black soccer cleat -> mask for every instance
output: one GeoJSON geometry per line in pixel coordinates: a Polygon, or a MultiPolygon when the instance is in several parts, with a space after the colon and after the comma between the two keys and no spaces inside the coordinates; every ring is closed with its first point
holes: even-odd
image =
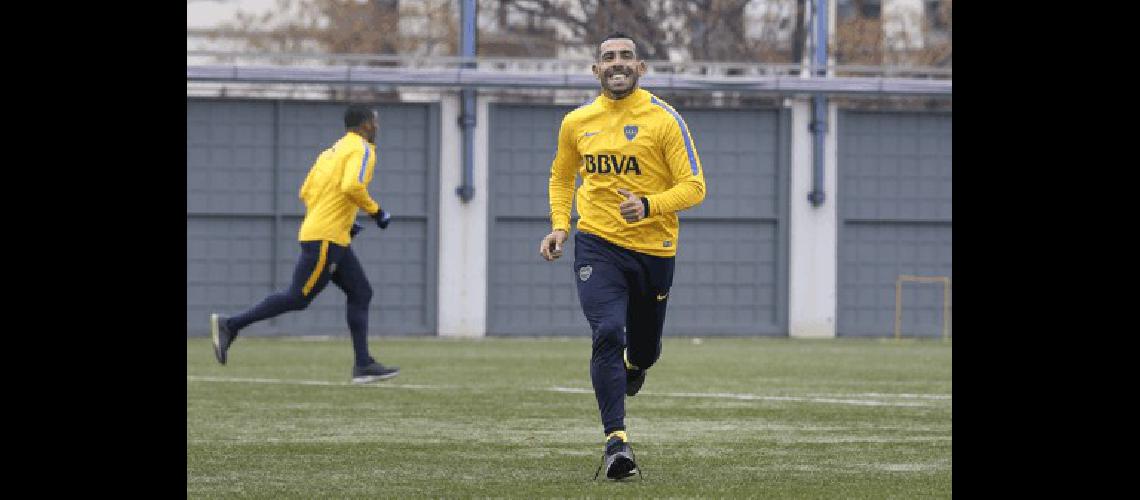
{"type": "Polygon", "coordinates": [[[354,366],[352,373],[353,375],[352,382],[356,384],[360,384],[393,378],[399,374],[399,368],[395,366],[387,367],[373,360],[367,366],[354,366]]]}
{"type": "Polygon", "coordinates": [[[621,480],[632,476],[639,473],[629,443],[616,436],[612,436],[606,443],[603,467],[605,471],[605,478],[612,480],[621,480]]]}
{"type": "Polygon", "coordinates": [[[227,360],[227,353],[230,346],[236,336],[226,325],[227,318],[215,313],[210,317],[211,327],[211,333],[214,352],[216,359],[220,364],[225,365],[227,360]]]}
{"type": "Polygon", "coordinates": [[[635,370],[630,370],[626,369],[626,396],[634,396],[638,394],[645,380],[647,370],[643,370],[639,369],[635,370]]]}

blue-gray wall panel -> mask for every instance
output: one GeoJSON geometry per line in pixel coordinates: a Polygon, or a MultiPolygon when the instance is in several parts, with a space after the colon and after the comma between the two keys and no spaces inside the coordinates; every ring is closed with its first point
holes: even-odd
{"type": "Polygon", "coordinates": [[[673,288],[670,294],[665,333],[685,335],[696,333],[774,335],[787,335],[781,323],[783,302],[778,285],[780,280],[779,257],[781,253],[777,226],[774,221],[711,221],[698,219],[681,222],[681,244],[679,248],[673,288]]]}
{"type": "Polygon", "coordinates": [[[493,181],[489,187],[493,195],[492,216],[541,216],[549,214],[548,187],[551,165],[556,149],[556,140],[562,117],[574,107],[541,106],[527,107],[505,106],[494,106],[492,110],[491,159],[493,181]]]}
{"type": "MultiPolygon", "coordinates": [[[[952,277],[952,118],[949,114],[842,111],[838,122],[839,148],[838,210],[841,222],[839,248],[837,333],[841,336],[890,336],[894,334],[895,304],[895,283],[899,274],[952,277]]],[[[938,337],[943,333],[943,288],[942,284],[904,283],[901,332],[905,336],[938,337]]]]}
{"type": "Polygon", "coordinates": [[[233,213],[256,213],[271,210],[273,191],[272,173],[273,143],[272,139],[273,103],[187,101],[187,210],[194,212],[233,213]]]}
{"type": "MultiPolygon", "coordinates": [[[[952,276],[952,231],[948,224],[921,223],[851,223],[845,228],[844,249],[840,256],[839,279],[840,327],[843,336],[893,336],[895,303],[895,281],[900,274],[935,276],[952,276]]],[[[943,285],[928,283],[904,283],[901,330],[904,335],[937,337],[942,334],[943,318],[943,285]]]]}
{"type": "MultiPolygon", "coordinates": [[[[235,304],[251,304],[262,298],[270,287],[272,268],[270,243],[272,230],[272,219],[267,217],[218,218],[190,218],[187,222],[187,331],[203,331],[208,327],[207,320],[211,312],[232,310],[235,304]]],[[[255,325],[248,330],[253,333],[264,331],[266,325],[255,325]]]]}
{"type": "Polygon", "coordinates": [[[905,219],[950,220],[952,207],[952,148],[951,119],[949,115],[925,115],[909,113],[866,113],[844,112],[840,121],[839,147],[844,216],[849,219],[905,219]]]}

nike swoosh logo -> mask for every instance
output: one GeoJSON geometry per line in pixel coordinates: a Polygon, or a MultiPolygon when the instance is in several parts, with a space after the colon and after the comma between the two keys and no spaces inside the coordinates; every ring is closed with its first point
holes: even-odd
{"type": "Polygon", "coordinates": [[[583,137],[588,137],[593,136],[599,133],[600,133],[600,131],[596,131],[594,132],[587,132],[583,134],[583,137]]]}
{"type": "Polygon", "coordinates": [[[657,295],[656,298],[657,301],[661,301],[665,300],[668,296],[668,293],[661,295],[657,295]]]}

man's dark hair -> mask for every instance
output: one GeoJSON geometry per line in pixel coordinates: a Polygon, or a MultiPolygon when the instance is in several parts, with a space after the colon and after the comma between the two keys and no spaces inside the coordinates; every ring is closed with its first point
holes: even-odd
{"type": "MultiPolygon", "coordinates": [[[[609,40],[614,39],[628,39],[632,41],[634,45],[634,49],[635,57],[638,53],[637,42],[630,36],[622,32],[618,31],[612,33],[608,35],[598,43],[599,50],[601,44],[609,40]]],[[[595,58],[598,58],[600,55],[600,50],[595,52],[595,58]]]]}
{"type": "Polygon", "coordinates": [[[372,119],[373,115],[373,110],[370,108],[363,105],[353,104],[346,109],[344,116],[344,122],[346,129],[357,127],[372,119]]]}

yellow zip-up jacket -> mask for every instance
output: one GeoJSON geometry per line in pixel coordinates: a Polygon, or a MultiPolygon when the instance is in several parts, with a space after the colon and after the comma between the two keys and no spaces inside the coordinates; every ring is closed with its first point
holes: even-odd
{"type": "Polygon", "coordinates": [[[674,257],[678,247],[679,226],[677,213],[703,202],[706,192],[703,169],[693,140],[683,119],[672,107],[646,90],[639,88],[624,99],[614,100],[601,94],[593,101],[568,113],[562,121],[558,139],[558,149],[552,164],[549,185],[549,198],[552,229],[568,230],[576,175],[583,178],[577,192],[578,230],[591,233],[624,248],[660,257],[674,257]],[[617,192],[621,187],[640,197],[647,198],[650,210],[646,218],[634,223],[627,223],[620,214],[619,205],[625,198],[617,192]]]}
{"type": "Polygon", "coordinates": [[[374,145],[354,132],[348,132],[331,147],[321,153],[309,172],[299,191],[299,196],[306,206],[306,214],[298,233],[299,241],[326,240],[346,247],[350,241],[349,233],[359,208],[372,215],[381,208],[368,193],[367,188],[373,177],[377,157],[374,145]]]}

